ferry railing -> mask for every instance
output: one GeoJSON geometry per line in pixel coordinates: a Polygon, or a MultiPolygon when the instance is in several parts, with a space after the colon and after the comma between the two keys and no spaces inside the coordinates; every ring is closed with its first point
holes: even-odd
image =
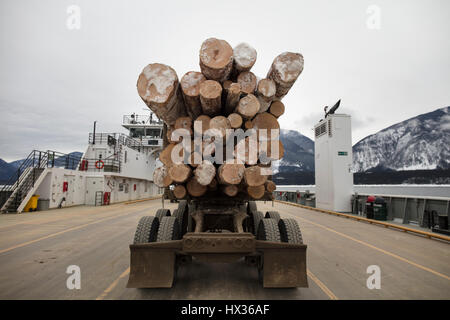
{"type": "MultiPolygon", "coordinates": [[[[33,188],[35,183],[45,168],[54,167],[61,167],[67,169],[76,169],[81,158],[81,157],[49,150],[45,151],[33,150],[28,156],[0,189],[0,193],[8,192],[10,195],[14,197],[10,206],[17,207],[26,196],[30,189],[33,188]]],[[[2,197],[2,203],[0,203],[0,208],[9,199],[5,197],[2,197]]]]}
{"type": "Polygon", "coordinates": [[[123,118],[123,124],[158,124],[162,125],[163,123],[160,119],[155,116],[143,115],[131,114],[133,115],[124,115],[123,118]]]}
{"type": "Polygon", "coordinates": [[[88,144],[107,144],[111,146],[120,145],[124,145],[139,152],[144,151],[143,145],[140,141],[132,138],[122,133],[97,133],[94,135],[93,133],[89,133],[88,144]]]}
{"type": "Polygon", "coordinates": [[[107,159],[109,158],[104,159],[96,158],[82,158],[80,164],[79,169],[80,171],[97,172],[114,172],[118,173],[121,172],[121,165],[120,160],[114,159],[107,159]]]}

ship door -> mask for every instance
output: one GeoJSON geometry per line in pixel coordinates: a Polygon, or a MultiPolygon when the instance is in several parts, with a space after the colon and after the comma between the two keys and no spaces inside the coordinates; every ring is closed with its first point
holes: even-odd
{"type": "Polygon", "coordinates": [[[95,205],[96,197],[96,192],[99,191],[104,191],[103,181],[103,177],[86,177],[86,196],[85,201],[86,205],[95,205]]]}
{"type": "Polygon", "coordinates": [[[68,185],[67,188],[67,190],[64,194],[65,199],[66,197],[65,206],[70,206],[74,205],[75,191],[75,176],[71,175],[65,175],[64,177],[64,181],[66,181],[68,185]]]}

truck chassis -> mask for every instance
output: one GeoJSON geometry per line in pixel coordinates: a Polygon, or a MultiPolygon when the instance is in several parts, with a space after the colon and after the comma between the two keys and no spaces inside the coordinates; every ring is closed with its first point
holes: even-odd
{"type": "MultiPolygon", "coordinates": [[[[130,245],[130,272],[127,288],[171,288],[178,268],[194,259],[214,263],[228,263],[244,258],[246,263],[257,268],[260,280],[265,288],[307,287],[306,260],[306,246],[303,242],[299,226],[295,219],[281,219],[276,211],[268,211],[265,215],[257,209],[255,202],[244,198],[228,199],[210,197],[181,200],[177,208],[172,213],[167,209],[159,209],[154,216],[141,217],[135,234],[134,243],[130,245]]],[[[270,193],[262,200],[272,200],[270,193]]],[[[171,197],[166,191],[165,197],[171,197]]]]}

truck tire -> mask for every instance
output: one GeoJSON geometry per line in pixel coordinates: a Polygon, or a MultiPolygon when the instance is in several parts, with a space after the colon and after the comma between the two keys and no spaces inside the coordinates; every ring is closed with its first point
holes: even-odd
{"type": "Polygon", "coordinates": [[[253,234],[256,236],[258,233],[258,228],[260,224],[260,221],[264,219],[264,217],[263,213],[259,211],[255,211],[252,215],[253,221],[253,234]]]}
{"type": "Polygon", "coordinates": [[[170,210],[168,209],[158,209],[155,215],[156,217],[156,219],[157,217],[160,223],[162,218],[162,217],[166,216],[170,216],[170,210]]]}
{"type": "Polygon", "coordinates": [[[280,219],[280,216],[278,212],[276,211],[267,211],[265,215],[265,218],[271,218],[276,220],[277,222],[278,223],[280,219]]]}
{"type": "Polygon", "coordinates": [[[188,220],[188,204],[186,200],[180,200],[177,210],[180,217],[180,218],[178,221],[180,225],[181,235],[180,233],[181,237],[187,232],[188,220]]]}
{"type": "Polygon", "coordinates": [[[180,238],[180,229],[177,218],[172,216],[164,216],[161,220],[157,235],[157,242],[162,242],[166,241],[179,240],[180,238]]]}
{"type": "Polygon", "coordinates": [[[248,201],[247,210],[247,214],[250,216],[252,216],[254,212],[255,214],[257,211],[257,206],[255,201],[248,201]]]}
{"type": "Polygon", "coordinates": [[[284,242],[298,244],[303,244],[302,236],[299,225],[298,224],[296,220],[292,219],[280,219],[278,223],[278,226],[280,231],[281,241],[284,242]]]}
{"type": "Polygon", "coordinates": [[[159,227],[159,221],[156,217],[150,216],[144,216],[139,220],[138,225],[135,232],[133,244],[155,242],[157,238],[157,235],[159,227]]]}
{"type": "Polygon", "coordinates": [[[271,241],[274,242],[280,242],[280,232],[278,226],[278,224],[276,220],[271,218],[261,219],[258,229],[257,238],[257,240],[271,241]]]}

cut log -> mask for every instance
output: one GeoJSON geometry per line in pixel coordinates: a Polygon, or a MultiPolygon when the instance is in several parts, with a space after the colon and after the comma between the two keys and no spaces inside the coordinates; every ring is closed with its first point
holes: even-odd
{"type": "Polygon", "coordinates": [[[153,181],[157,186],[162,188],[167,187],[173,182],[170,176],[169,175],[167,167],[163,165],[163,166],[156,168],[153,175],[153,181]]]}
{"type": "Polygon", "coordinates": [[[178,140],[174,139],[172,139],[172,134],[175,129],[173,126],[169,126],[171,127],[167,127],[167,139],[169,143],[174,144],[175,144],[182,141],[182,137],[179,137],[178,140]]]}
{"type": "Polygon", "coordinates": [[[200,51],[200,67],[202,72],[207,79],[214,80],[221,82],[227,80],[229,76],[232,69],[233,63],[233,50],[229,44],[224,40],[213,38],[209,38],[203,42],[200,51]]]}
{"type": "Polygon", "coordinates": [[[201,162],[202,164],[202,150],[200,150],[200,152],[195,151],[191,153],[191,156],[189,165],[194,168],[196,168],[201,162]]]}
{"type": "Polygon", "coordinates": [[[209,129],[209,124],[211,119],[209,116],[205,115],[200,115],[194,122],[194,131],[199,134],[203,135],[203,133],[209,129]]]}
{"type": "Polygon", "coordinates": [[[190,135],[192,135],[193,131],[192,130],[192,119],[188,116],[184,116],[186,117],[181,117],[176,120],[174,127],[176,129],[184,129],[188,130],[190,135]]]}
{"type": "Polygon", "coordinates": [[[252,121],[253,129],[257,130],[258,136],[258,140],[274,140],[279,138],[279,131],[280,127],[276,117],[269,113],[266,112],[257,114],[252,121]],[[264,129],[267,131],[259,131],[264,129]]]}
{"type": "Polygon", "coordinates": [[[256,95],[260,103],[260,108],[259,113],[261,113],[267,111],[275,95],[276,91],[276,86],[274,81],[270,79],[263,79],[259,81],[257,86],[256,95]]]}
{"type": "Polygon", "coordinates": [[[193,120],[202,114],[202,111],[200,99],[200,84],[206,80],[206,79],[202,73],[193,71],[189,71],[181,79],[180,84],[182,91],[187,113],[193,120]]]}
{"type": "Polygon", "coordinates": [[[160,153],[159,158],[162,163],[167,167],[169,167],[173,165],[172,156],[172,151],[176,144],[168,144],[160,153]]]}
{"type": "Polygon", "coordinates": [[[276,89],[275,100],[281,100],[288,92],[295,82],[296,80],[303,70],[304,62],[303,56],[299,53],[285,52],[275,58],[267,75],[267,78],[272,79],[276,84],[276,89]]]}
{"type": "Polygon", "coordinates": [[[244,164],[238,163],[228,162],[221,165],[218,170],[218,178],[220,183],[223,184],[229,184],[236,185],[240,183],[243,177],[245,168],[244,164]]]}
{"type": "Polygon", "coordinates": [[[255,49],[246,43],[240,43],[233,49],[234,63],[234,69],[239,73],[243,72],[248,71],[252,68],[256,61],[257,57],[257,53],[255,49]]]}
{"type": "Polygon", "coordinates": [[[206,186],[199,184],[195,177],[192,177],[188,182],[186,185],[187,192],[192,196],[195,197],[199,197],[205,194],[208,188],[206,186]]]}
{"type": "Polygon", "coordinates": [[[226,90],[227,92],[225,106],[225,112],[227,115],[232,113],[235,110],[240,98],[241,92],[241,88],[239,83],[231,83],[227,89],[226,90]]]}
{"type": "Polygon", "coordinates": [[[169,169],[169,175],[171,179],[175,182],[180,183],[184,183],[191,176],[192,172],[192,169],[187,165],[182,163],[180,164],[176,164],[172,165],[169,169]]]}
{"type": "Polygon", "coordinates": [[[178,77],[175,71],[170,67],[163,64],[156,63],[147,65],[140,74],[137,83],[137,89],[140,96],[147,105],[156,115],[156,116],[164,121],[169,125],[173,125],[177,118],[186,115],[185,108],[183,101],[182,95],[179,89],[178,77]]]}
{"type": "Polygon", "coordinates": [[[268,176],[261,173],[261,168],[257,165],[245,168],[244,174],[244,178],[245,182],[248,186],[255,186],[264,185],[267,180],[268,176]]]}
{"type": "Polygon", "coordinates": [[[237,195],[239,190],[239,189],[237,185],[222,185],[221,188],[223,193],[230,197],[233,197],[237,195]]]}
{"type": "Polygon", "coordinates": [[[178,199],[182,199],[186,196],[187,192],[185,187],[182,185],[176,185],[174,188],[173,192],[174,196],[178,199]]]}
{"type": "Polygon", "coordinates": [[[235,128],[233,129],[239,128],[242,126],[243,120],[241,116],[239,114],[235,113],[231,113],[227,118],[231,126],[231,128],[235,128]]]}
{"type": "Polygon", "coordinates": [[[247,120],[246,122],[245,120],[244,127],[247,131],[248,130],[253,128],[253,124],[251,120],[247,120]]]}
{"type": "Polygon", "coordinates": [[[254,94],[257,84],[257,79],[255,75],[251,72],[247,71],[247,72],[241,72],[237,78],[237,81],[240,85],[241,92],[247,94],[254,94]]]}
{"type": "Polygon", "coordinates": [[[250,137],[246,137],[246,138],[240,141],[236,144],[235,151],[234,156],[235,154],[235,158],[244,163],[250,165],[255,165],[258,161],[258,144],[257,139],[251,139],[250,137]]]}
{"type": "Polygon", "coordinates": [[[254,199],[259,199],[263,197],[265,192],[265,186],[263,185],[259,185],[261,186],[248,186],[247,189],[247,193],[254,199]]]}
{"type": "Polygon", "coordinates": [[[285,112],[285,108],[284,104],[280,101],[275,101],[271,103],[269,110],[271,114],[278,118],[279,117],[285,112]]]}
{"type": "Polygon", "coordinates": [[[198,183],[202,185],[206,186],[210,184],[214,178],[216,174],[216,170],[214,165],[210,162],[209,161],[205,161],[200,164],[197,167],[194,172],[195,177],[198,183]]]}
{"type": "Polygon", "coordinates": [[[276,189],[276,185],[273,181],[269,180],[267,182],[266,180],[265,187],[266,191],[271,192],[271,193],[275,191],[276,189]]]}
{"type": "Polygon", "coordinates": [[[217,131],[216,135],[220,133],[220,134],[224,139],[226,136],[226,131],[227,129],[231,129],[231,125],[229,120],[226,117],[222,116],[217,116],[213,118],[212,118],[209,124],[209,128],[217,131]]]}
{"type": "Polygon", "coordinates": [[[248,94],[248,95],[244,97],[240,100],[236,109],[236,112],[240,114],[244,119],[250,119],[254,117],[258,112],[260,108],[260,104],[257,98],[252,94],[248,94]]]}
{"type": "Polygon", "coordinates": [[[213,190],[217,190],[218,186],[218,183],[216,178],[214,178],[208,186],[208,189],[213,190]]]}
{"type": "Polygon", "coordinates": [[[214,116],[220,114],[221,108],[221,100],[222,88],[219,82],[212,80],[206,80],[200,84],[200,99],[203,113],[209,116],[214,116]]]}

